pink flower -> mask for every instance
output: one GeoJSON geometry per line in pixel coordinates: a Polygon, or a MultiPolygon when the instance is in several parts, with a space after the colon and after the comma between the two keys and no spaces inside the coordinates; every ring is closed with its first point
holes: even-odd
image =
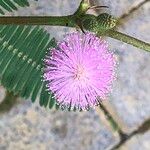
{"type": "Polygon", "coordinates": [[[72,33],[66,36],[64,40],[59,43],[57,48],[53,48],[50,52],[46,57],[44,61],[45,65],[44,74],[44,80],[46,81],[48,90],[53,93],[58,103],[61,105],[73,108],[77,108],[83,110],[88,109],[89,107],[98,105],[100,99],[105,99],[108,94],[111,90],[111,86],[114,79],[116,61],[113,55],[113,53],[109,52],[108,48],[108,44],[103,40],[92,33],[88,33],[84,34],[78,32],[76,33],[72,33]]]}

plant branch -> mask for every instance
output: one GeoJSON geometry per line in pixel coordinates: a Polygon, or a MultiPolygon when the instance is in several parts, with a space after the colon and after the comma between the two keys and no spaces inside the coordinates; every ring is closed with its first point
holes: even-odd
{"type": "Polygon", "coordinates": [[[121,41],[134,46],[136,47],[147,51],[150,52],[150,44],[135,38],[125,34],[117,31],[115,30],[110,30],[106,33],[107,34],[105,35],[110,37],[121,41]]]}
{"type": "Polygon", "coordinates": [[[82,0],[80,4],[78,9],[77,10],[73,15],[63,16],[16,16],[18,17],[12,16],[8,16],[0,17],[0,25],[43,25],[58,26],[62,26],[75,27],[77,25],[77,21],[82,15],[84,16],[89,8],[90,8],[90,6],[87,0],[82,0]]]}
{"type": "Polygon", "coordinates": [[[3,25],[42,25],[59,26],[68,26],[73,27],[75,23],[74,22],[74,16],[72,15],[68,15],[70,16],[18,16],[16,17],[12,16],[8,16],[0,17],[0,24],[3,25]]]}
{"type": "MultiPolygon", "coordinates": [[[[0,25],[42,25],[57,26],[61,26],[74,27],[81,26],[82,28],[81,22],[88,16],[86,13],[86,12],[90,7],[90,3],[89,5],[88,0],[82,0],[79,7],[76,12],[72,15],[64,16],[19,16],[15,17],[5,16],[0,17],[0,25]]],[[[135,38],[120,32],[113,30],[108,30],[107,32],[102,35],[107,36],[121,41],[134,46],[141,49],[148,51],[150,51],[150,44],[135,38]]],[[[89,19],[91,16],[92,15],[89,15],[89,19]]]]}

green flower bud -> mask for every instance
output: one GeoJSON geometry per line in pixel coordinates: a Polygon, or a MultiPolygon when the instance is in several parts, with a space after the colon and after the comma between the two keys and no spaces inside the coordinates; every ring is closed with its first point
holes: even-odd
{"type": "Polygon", "coordinates": [[[97,19],[99,26],[100,27],[98,27],[101,32],[101,30],[105,31],[111,29],[115,27],[117,23],[117,19],[110,15],[106,13],[104,13],[100,14],[98,17],[97,15],[97,19]]]}
{"type": "Polygon", "coordinates": [[[82,20],[82,24],[83,28],[89,31],[97,33],[98,29],[98,24],[97,17],[93,15],[87,14],[87,16],[86,14],[82,20]]]}
{"type": "Polygon", "coordinates": [[[112,16],[106,13],[103,13],[98,16],[96,16],[88,14],[84,16],[82,20],[82,24],[83,28],[89,31],[94,32],[97,34],[98,33],[104,33],[106,31],[115,27],[117,23],[117,19],[116,19],[112,16]]]}

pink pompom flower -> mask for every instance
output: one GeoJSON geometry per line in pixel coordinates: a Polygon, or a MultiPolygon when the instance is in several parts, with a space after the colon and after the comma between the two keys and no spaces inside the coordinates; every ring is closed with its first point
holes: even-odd
{"type": "Polygon", "coordinates": [[[44,60],[45,67],[44,70],[44,80],[46,83],[48,90],[53,93],[57,101],[61,106],[65,106],[78,109],[83,110],[89,109],[90,107],[95,106],[99,104],[100,100],[105,99],[108,94],[111,90],[112,83],[115,78],[115,71],[116,61],[112,52],[109,51],[107,42],[98,37],[93,33],[88,32],[84,34],[79,32],[74,32],[67,35],[64,40],[59,43],[56,48],[51,49],[44,60]]]}

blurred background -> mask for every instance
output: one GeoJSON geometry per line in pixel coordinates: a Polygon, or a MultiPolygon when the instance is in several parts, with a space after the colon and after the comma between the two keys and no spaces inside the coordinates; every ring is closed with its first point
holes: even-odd
{"type": "MultiPolygon", "coordinates": [[[[4,111],[0,109],[0,150],[78,150],[111,150],[115,149],[126,150],[150,150],[150,71],[150,53],[149,53],[113,39],[107,38],[110,44],[110,48],[115,54],[119,62],[117,74],[117,81],[115,81],[112,93],[107,100],[103,101],[102,109],[98,108],[85,112],[73,112],[50,110],[40,107],[38,101],[33,104],[28,100],[26,101],[19,98],[14,102],[15,105],[10,109],[4,111]]],[[[96,1],[91,1],[93,4],[109,6],[109,9],[102,9],[99,11],[93,12],[98,14],[102,12],[107,12],[119,18],[120,18],[120,23],[117,27],[118,30],[150,43],[150,1],[148,0],[101,0],[94,0],[96,1]]],[[[19,16],[26,15],[67,15],[72,13],[79,7],[80,0],[43,0],[36,2],[33,0],[29,0],[31,5],[30,7],[21,9],[17,12],[7,13],[7,15],[19,16]]],[[[61,40],[67,32],[75,31],[75,29],[60,27],[43,26],[51,35],[51,37],[55,37],[57,40],[61,40]]],[[[0,86],[0,108],[5,96],[5,89],[0,86]]]]}

